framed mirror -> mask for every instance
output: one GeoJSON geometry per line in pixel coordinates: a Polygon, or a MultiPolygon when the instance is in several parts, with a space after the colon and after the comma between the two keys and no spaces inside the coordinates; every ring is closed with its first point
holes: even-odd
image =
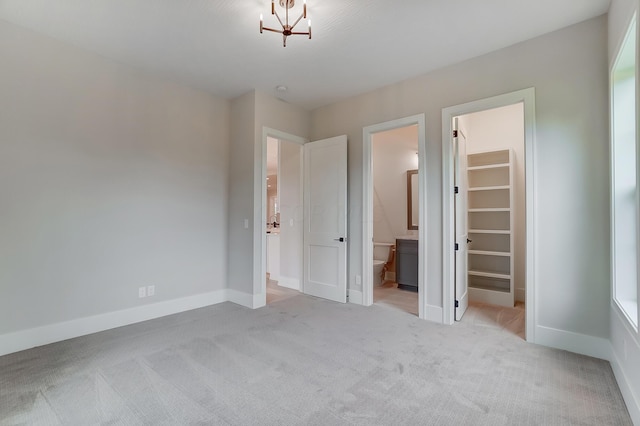
{"type": "Polygon", "coordinates": [[[419,196],[418,191],[419,187],[418,180],[418,170],[407,170],[407,228],[410,230],[418,230],[419,216],[419,196]]]}

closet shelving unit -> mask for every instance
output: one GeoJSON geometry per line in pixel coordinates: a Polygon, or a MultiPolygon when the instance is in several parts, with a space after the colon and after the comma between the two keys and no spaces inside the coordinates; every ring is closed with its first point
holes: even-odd
{"type": "Polygon", "coordinates": [[[513,153],[509,148],[500,150],[479,152],[467,155],[468,209],[468,232],[470,240],[468,254],[468,280],[470,300],[504,306],[514,307],[514,255],[513,251],[514,243],[513,153]]]}

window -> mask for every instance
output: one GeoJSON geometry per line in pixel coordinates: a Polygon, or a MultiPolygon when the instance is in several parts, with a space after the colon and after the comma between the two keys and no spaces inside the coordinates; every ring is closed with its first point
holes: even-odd
{"type": "Polygon", "coordinates": [[[637,330],[638,322],[638,216],[636,110],[636,21],[635,16],[631,23],[612,69],[611,82],[611,93],[612,143],[611,147],[612,175],[612,260],[613,296],[614,300],[637,330]]]}

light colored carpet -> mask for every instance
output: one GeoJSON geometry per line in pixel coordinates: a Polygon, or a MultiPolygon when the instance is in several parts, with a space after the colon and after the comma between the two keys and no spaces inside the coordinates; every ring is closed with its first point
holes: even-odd
{"type": "Polygon", "coordinates": [[[348,304],[344,305],[299,295],[254,311],[227,303],[0,357],[0,424],[5,425],[187,425],[191,424],[272,425],[400,425],[630,425],[631,422],[608,362],[530,344],[505,329],[464,323],[448,327],[431,324],[406,313],[380,306],[364,307],[348,304]]]}

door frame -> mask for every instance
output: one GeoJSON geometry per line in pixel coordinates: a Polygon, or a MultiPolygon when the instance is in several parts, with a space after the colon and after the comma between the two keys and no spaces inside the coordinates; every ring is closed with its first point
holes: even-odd
{"type": "Polygon", "coordinates": [[[525,214],[526,234],[525,284],[526,341],[535,342],[534,332],[536,321],[536,252],[537,247],[535,230],[537,222],[535,206],[536,195],[535,190],[535,146],[536,136],[535,113],[535,88],[531,87],[521,90],[442,109],[442,185],[443,203],[442,207],[443,251],[443,324],[453,324],[455,319],[454,297],[455,293],[454,214],[453,166],[452,143],[452,119],[458,116],[519,103],[523,103],[524,116],[525,172],[526,209],[525,214]]]}
{"type": "Polygon", "coordinates": [[[368,126],[363,128],[363,198],[362,259],[362,305],[367,306],[373,305],[373,171],[372,138],[374,134],[395,129],[414,125],[418,125],[418,152],[419,210],[419,220],[418,229],[419,237],[418,248],[419,252],[418,275],[419,319],[430,319],[425,311],[426,301],[426,263],[427,238],[426,221],[427,203],[426,190],[427,186],[426,165],[426,135],[425,114],[423,113],[368,126]]]}
{"type": "MultiPolygon", "coordinates": [[[[267,188],[266,177],[267,169],[267,137],[271,137],[279,140],[283,140],[303,146],[308,140],[304,138],[264,126],[262,130],[262,136],[261,141],[256,141],[259,146],[256,150],[257,157],[255,162],[254,171],[254,226],[253,245],[254,249],[253,258],[253,289],[260,289],[259,293],[253,293],[253,307],[258,308],[266,305],[266,214],[267,188]]],[[[302,163],[301,165],[301,180],[303,175],[302,163]]],[[[303,285],[301,276],[301,292],[303,285]]]]}

